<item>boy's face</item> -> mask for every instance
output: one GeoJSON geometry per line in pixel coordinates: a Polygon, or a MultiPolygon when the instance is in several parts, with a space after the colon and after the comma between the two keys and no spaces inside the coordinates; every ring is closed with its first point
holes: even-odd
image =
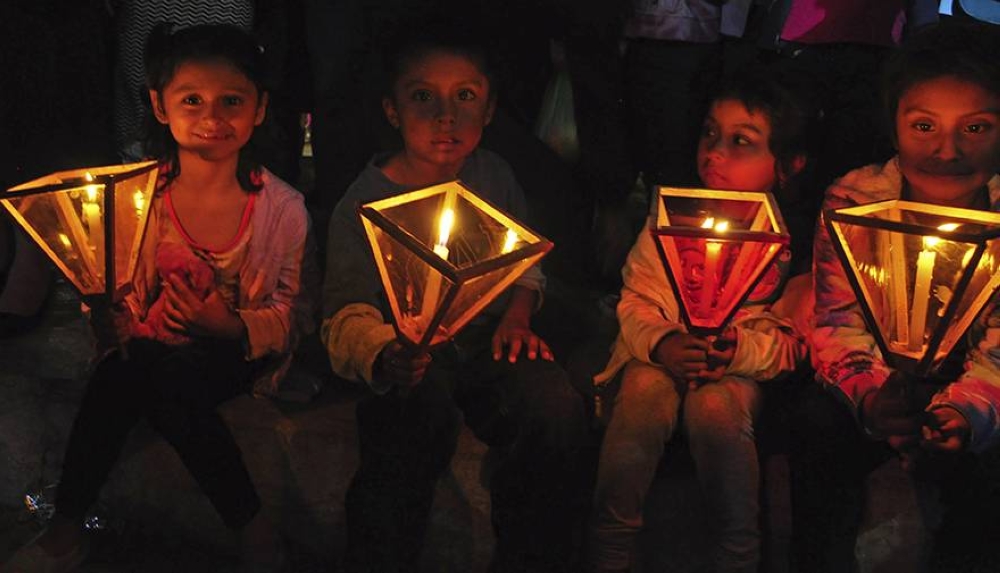
{"type": "Polygon", "coordinates": [[[442,179],[456,176],[464,160],[478,145],[484,128],[491,120],[494,108],[488,79],[468,57],[443,51],[432,51],[413,61],[393,86],[393,97],[383,99],[383,108],[389,122],[400,130],[404,142],[406,158],[415,167],[435,171],[442,179]]]}
{"type": "Polygon", "coordinates": [[[911,198],[918,201],[959,206],[972,206],[978,191],[1000,170],[1000,94],[990,93],[981,86],[953,77],[945,76],[915,84],[900,99],[896,115],[896,131],[898,143],[900,169],[910,188],[911,198]]]}
{"type": "Polygon", "coordinates": [[[154,113],[160,123],[168,125],[181,151],[193,152],[208,160],[234,156],[248,142],[255,128],[264,121],[267,95],[260,97],[254,84],[236,68],[221,60],[184,62],[178,66],[172,79],[161,92],[149,91],[154,113]]]}
{"type": "Polygon", "coordinates": [[[771,132],[770,120],[763,114],[750,112],[740,101],[725,99],[713,103],[705,119],[698,147],[697,158],[698,173],[703,184],[709,188],[745,191],[771,191],[777,179],[776,160],[770,150],[769,143],[771,132]]]}

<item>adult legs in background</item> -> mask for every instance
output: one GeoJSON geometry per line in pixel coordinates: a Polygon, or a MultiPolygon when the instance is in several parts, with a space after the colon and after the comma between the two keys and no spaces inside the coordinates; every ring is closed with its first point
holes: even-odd
{"type": "Polygon", "coordinates": [[[722,70],[722,43],[701,43],[643,39],[633,39],[628,41],[625,59],[626,104],[629,129],[634,147],[632,153],[637,159],[637,169],[643,173],[645,185],[689,185],[697,182],[695,154],[710,91],[722,70]]]}
{"type": "Polygon", "coordinates": [[[718,524],[718,533],[714,564],[716,573],[756,573],[760,559],[761,539],[759,521],[760,472],[754,428],[762,406],[761,389],[755,381],[737,377],[726,377],[715,383],[709,383],[686,393],[683,420],[699,482],[718,524]]]}
{"type": "Polygon", "coordinates": [[[643,524],[643,507],[666,444],[676,429],[681,399],[673,382],[662,368],[632,360],[626,365],[621,384],[601,449],[589,535],[589,544],[586,569],[593,573],[627,571],[631,563],[636,537],[643,524]]]}

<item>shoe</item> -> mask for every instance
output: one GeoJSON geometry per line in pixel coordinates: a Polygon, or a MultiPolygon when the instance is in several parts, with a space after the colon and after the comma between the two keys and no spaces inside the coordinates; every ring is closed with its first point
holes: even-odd
{"type": "Polygon", "coordinates": [[[53,556],[46,552],[41,546],[36,543],[41,534],[23,546],[5,563],[0,568],[0,573],[69,573],[77,570],[87,556],[87,547],[85,543],[81,543],[65,554],[58,556],[53,556]]]}

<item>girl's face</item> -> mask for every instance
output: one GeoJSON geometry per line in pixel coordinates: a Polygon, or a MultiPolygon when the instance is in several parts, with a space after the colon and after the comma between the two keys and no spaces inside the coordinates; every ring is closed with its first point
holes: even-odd
{"type": "Polygon", "coordinates": [[[456,176],[465,159],[478,145],[484,127],[490,123],[495,106],[491,97],[489,81],[476,64],[465,56],[444,51],[432,51],[412,61],[395,83],[392,98],[383,99],[383,108],[390,124],[399,129],[404,142],[406,159],[414,166],[445,179],[456,176]]]}
{"type": "Polygon", "coordinates": [[[255,127],[261,124],[265,116],[267,95],[260,96],[255,86],[245,75],[224,61],[192,62],[184,62],[178,66],[173,77],[160,93],[150,89],[150,96],[156,118],[162,123],[168,125],[181,153],[194,153],[207,160],[212,160],[233,157],[249,140],[255,127]]]}
{"type": "Polygon", "coordinates": [[[722,99],[714,102],[706,116],[698,146],[697,161],[698,173],[703,184],[709,188],[744,191],[770,191],[774,188],[777,177],[777,162],[770,150],[771,125],[768,117],[761,113],[750,112],[739,100],[722,99]]]}
{"type": "Polygon", "coordinates": [[[941,77],[913,85],[900,99],[895,124],[899,154],[899,166],[914,200],[956,206],[972,206],[978,193],[1000,169],[1000,95],[988,92],[982,86],[952,77],[941,77]]]}

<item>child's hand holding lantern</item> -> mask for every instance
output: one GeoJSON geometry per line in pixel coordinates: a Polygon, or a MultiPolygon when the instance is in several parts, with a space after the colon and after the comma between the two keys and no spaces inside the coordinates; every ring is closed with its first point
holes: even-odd
{"type": "Polygon", "coordinates": [[[920,445],[922,449],[933,452],[950,453],[957,453],[963,451],[970,435],[971,429],[967,420],[957,409],[945,406],[934,409],[926,413],[925,424],[921,429],[921,436],[920,445]]]}
{"type": "Polygon", "coordinates": [[[923,410],[917,404],[914,395],[915,386],[902,372],[894,371],[880,388],[865,395],[860,404],[859,412],[862,424],[875,436],[886,439],[893,448],[903,454],[914,451],[919,442],[920,432],[924,416],[923,410]]]}
{"type": "Polygon", "coordinates": [[[386,345],[377,357],[374,369],[373,376],[377,379],[386,381],[399,388],[402,393],[406,393],[421,382],[431,361],[431,355],[425,351],[416,353],[411,349],[404,346],[397,340],[393,340],[386,345]]]}
{"type": "Polygon", "coordinates": [[[712,339],[681,332],[677,332],[666,335],[656,346],[652,354],[654,360],[665,368],[675,381],[687,383],[689,389],[693,389],[703,384],[717,381],[722,378],[733,357],[735,350],[735,331],[729,328],[724,334],[712,339]]]}
{"type": "Polygon", "coordinates": [[[90,302],[90,324],[96,342],[97,356],[103,356],[106,351],[116,348],[123,348],[131,337],[132,314],[127,304],[123,302],[109,305],[104,299],[96,299],[90,302]]]}

